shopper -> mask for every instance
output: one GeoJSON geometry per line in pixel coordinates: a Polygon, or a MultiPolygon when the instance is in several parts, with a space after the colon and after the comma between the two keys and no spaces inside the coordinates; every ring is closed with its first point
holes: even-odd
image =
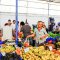
{"type": "Polygon", "coordinates": [[[16,21],[14,19],[12,25],[13,30],[15,30],[16,21]]]}
{"type": "Polygon", "coordinates": [[[52,29],[54,29],[54,33],[55,33],[59,34],[60,30],[60,26],[58,24],[52,29]]]}
{"type": "MultiPolygon", "coordinates": [[[[23,39],[22,38],[23,32],[18,31],[18,46],[21,47],[22,45],[23,39]]],[[[24,21],[20,22],[19,30],[21,30],[21,28],[26,24],[23,22],[24,21]]]]}
{"type": "Polygon", "coordinates": [[[58,24],[58,31],[60,34],[60,21],[58,24]]]}
{"type": "Polygon", "coordinates": [[[8,23],[6,23],[3,29],[3,40],[9,39],[8,40],[8,41],[12,41],[12,31],[11,20],[8,20],[8,23]]]}
{"type": "Polygon", "coordinates": [[[8,23],[6,23],[4,24],[3,33],[3,39],[1,40],[6,41],[4,40],[8,39],[8,34],[7,36],[8,30],[7,32],[8,27],[7,29],[8,25],[8,23]]]}
{"type": "Polygon", "coordinates": [[[20,25],[18,20],[18,32],[20,32],[20,25]]]}
{"type": "Polygon", "coordinates": [[[49,28],[49,32],[53,32],[53,28],[55,25],[55,23],[50,23],[49,28]]]}
{"type": "Polygon", "coordinates": [[[43,24],[43,28],[45,28],[46,30],[46,26],[44,22],[42,22],[43,24]]]}
{"type": "MultiPolygon", "coordinates": [[[[28,23],[25,23],[25,25],[21,27],[21,32],[23,33],[24,37],[23,38],[25,42],[27,36],[30,35],[31,35],[31,28],[28,23]]],[[[29,42],[31,46],[32,44],[32,38],[29,38],[29,42]]]]}
{"type": "Polygon", "coordinates": [[[0,30],[0,40],[2,40],[2,30],[0,30]]]}
{"type": "Polygon", "coordinates": [[[22,20],[20,23],[20,31],[21,29],[25,24],[22,20]]]}
{"type": "Polygon", "coordinates": [[[27,38],[31,37],[35,37],[36,41],[36,46],[38,46],[44,44],[44,41],[45,43],[47,36],[48,38],[48,35],[46,31],[43,27],[43,25],[42,21],[38,21],[37,26],[37,28],[35,28],[34,33],[32,35],[28,35],[27,38]]]}
{"type": "Polygon", "coordinates": [[[31,27],[30,28],[29,24],[25,24],[21,29],[21,33],[22,31],[24,35],[24,39],[25,38],[32,33],[30,33],[31,27]]]}
{"type": "Polygon", "coordinates": [[[8,23],[8,26],[12,26],[11,20],[9,19],[7,23],[8,23]]]}
{"type": "Polygon", "coordinates": [[[53,33],[56,33],[56,28],[57,28],[56,24],[53,28],[53,33]]]}
{"type": "Polygon", "coordinates": [[[9,38],[9,40],[12,41],[12,24],[11,20],[8,20],[8,25],[9,31],[8,29],[9,34],[8,32],[9,38]]]}
{"type": "Polygon", "coordinates": [[[23,32],[21,32],[21,28],[26,24],[22,21],[21,23],[20,21],[20,27],[19,38],[23,38],[22,37],[23,32]]]}
{"type": "Polygon", "coordinates": [[[17,21],[13,20],[12,29],[12,31],[13,29],[12,34],[15,39],[16,35],[16,32],[15,27],[16,29],[15,25],[16,27],[16,22],[17,21]]]}
{"type": "Polygon", "coordinates": [[[43,23],[43,27],[47,32],[48,34],[48,28],[46,28],[46,26],[44,22],[41,23],[43,23]]]}

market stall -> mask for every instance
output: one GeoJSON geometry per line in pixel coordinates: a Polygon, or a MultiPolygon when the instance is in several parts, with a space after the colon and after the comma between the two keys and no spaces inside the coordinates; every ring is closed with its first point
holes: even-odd
{"type": "MultiPolygon", "coordinates": [[[[52,31],[48,32],[48,35],[47,32],[43,30],[41,32],[37,31],[40,29],[36,29],[36,31],[32,30],[31,29],[31,34],[38,32],[37,35],[37,40],[41,40],[39,41],[42,42],[43,38],[47,38],[43,41],[45,42],[40,45],[36,46],[35,43],[35,39],[34,41],[35,37],[35,36],[31,38],[29,37],[31,36],[26,36],[30,38],[23,39],[24,34],[22,37],[20,35],[23,33],[19,32],[18,31],[18,0],[16,0],[16,17],[15,15],[16,19],[16,27],[15,25],[16,29],[15,33],[17,34],[15,34],[16,36],[14,40],[13,39],[9,39],[10,37],[9,36],[10,34],[7,33],[8,31],[9,27],[8,29],[6,29],[5,35],[6,33],[8,34],[7,37],[9,38],[6,40],[5,41],[0,38],[0,60],[60,60],[60,34],[51,32],[52,31]],[[32,44],[29,43],[32,41],[32,44]],[[38,36],[39,33],[40,36],[38,36]],[[33,43],[34,45],[35,46],[32,45],[33,43]],[[41,38],[39,37],[42,36],[41,38]],[[45,37],[44,35],[45,33],[45,37]]],[[[48,4],[48,20],[49,18],[49,2],[48,4]]],[[[47,26],[42,27],[45,29],[46,27],[47,26]]],[[[6,35],[3,36],[6,38],[6,35]]],[[[41,22],[40,20],[39,23],[41,22]]],[[[11,30],[12,32],[12,29],[11,30]]],[[[38,43],[39,45],[39,42],[38,43]]]]}

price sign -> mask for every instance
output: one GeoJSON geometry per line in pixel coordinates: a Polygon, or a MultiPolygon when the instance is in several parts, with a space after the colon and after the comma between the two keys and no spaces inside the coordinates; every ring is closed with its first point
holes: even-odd
{"type": "Polygon", "coordinates": [[[4,57],[6,54],[5,52],[1,52],[1,53],[4,57]]]}
{"type": "Polygon", "coordinates": [[[25,48],[24,51],[25,53],[29,51],[29,48],[25,48]]]}
{"type": "Polygon", "coordinates": [[[49,46],[50,51],[53,50],[52,46],[49,46]]]}

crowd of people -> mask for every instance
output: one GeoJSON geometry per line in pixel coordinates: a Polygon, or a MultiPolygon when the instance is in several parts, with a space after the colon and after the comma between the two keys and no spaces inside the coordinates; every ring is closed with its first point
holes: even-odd
{"type": "MultiPolygon", "coordinates": [[[[48,32],[44,22],[42,21],[38,21],[37,23],[37,27],[36,28],[32,30],[27,21],[26,22],[25,24],[23,21],[21,22],[18,21],[18,38],[21,40],[23,41],[21,42],[25,42],[28,38],[30,45],[36,46],[35,45],[37,46],[45,43],[46,39],[47,37],[48,39],[48,35],[49,36],[47,32],[48,32]]],[[[3,29],[1,30],[0,31],[0,40],[4,41],[7,40],[9,41],[16,40],[16,27],[15,29],[16,25],[16,21],[14,19],[13,22],[10,20],[8,20],[6,24],[5,22],[3,29]]]]}

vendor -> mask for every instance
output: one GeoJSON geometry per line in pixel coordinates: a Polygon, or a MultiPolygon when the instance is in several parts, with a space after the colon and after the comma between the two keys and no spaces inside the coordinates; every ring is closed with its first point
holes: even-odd
{"type": "Polygon", "coordinates": [[[46,31],[43,27],[43,25],[42,21],[38,21],[37,26],[37,28],[35,28],[34,33],[32,35],[28,35],[27,38],[31,37],[35,37],[36,41],[36,45],[38,46],[44,44],[44,41],[45,43],[47,36],[48,38],[48,35],[46,31]]]}

